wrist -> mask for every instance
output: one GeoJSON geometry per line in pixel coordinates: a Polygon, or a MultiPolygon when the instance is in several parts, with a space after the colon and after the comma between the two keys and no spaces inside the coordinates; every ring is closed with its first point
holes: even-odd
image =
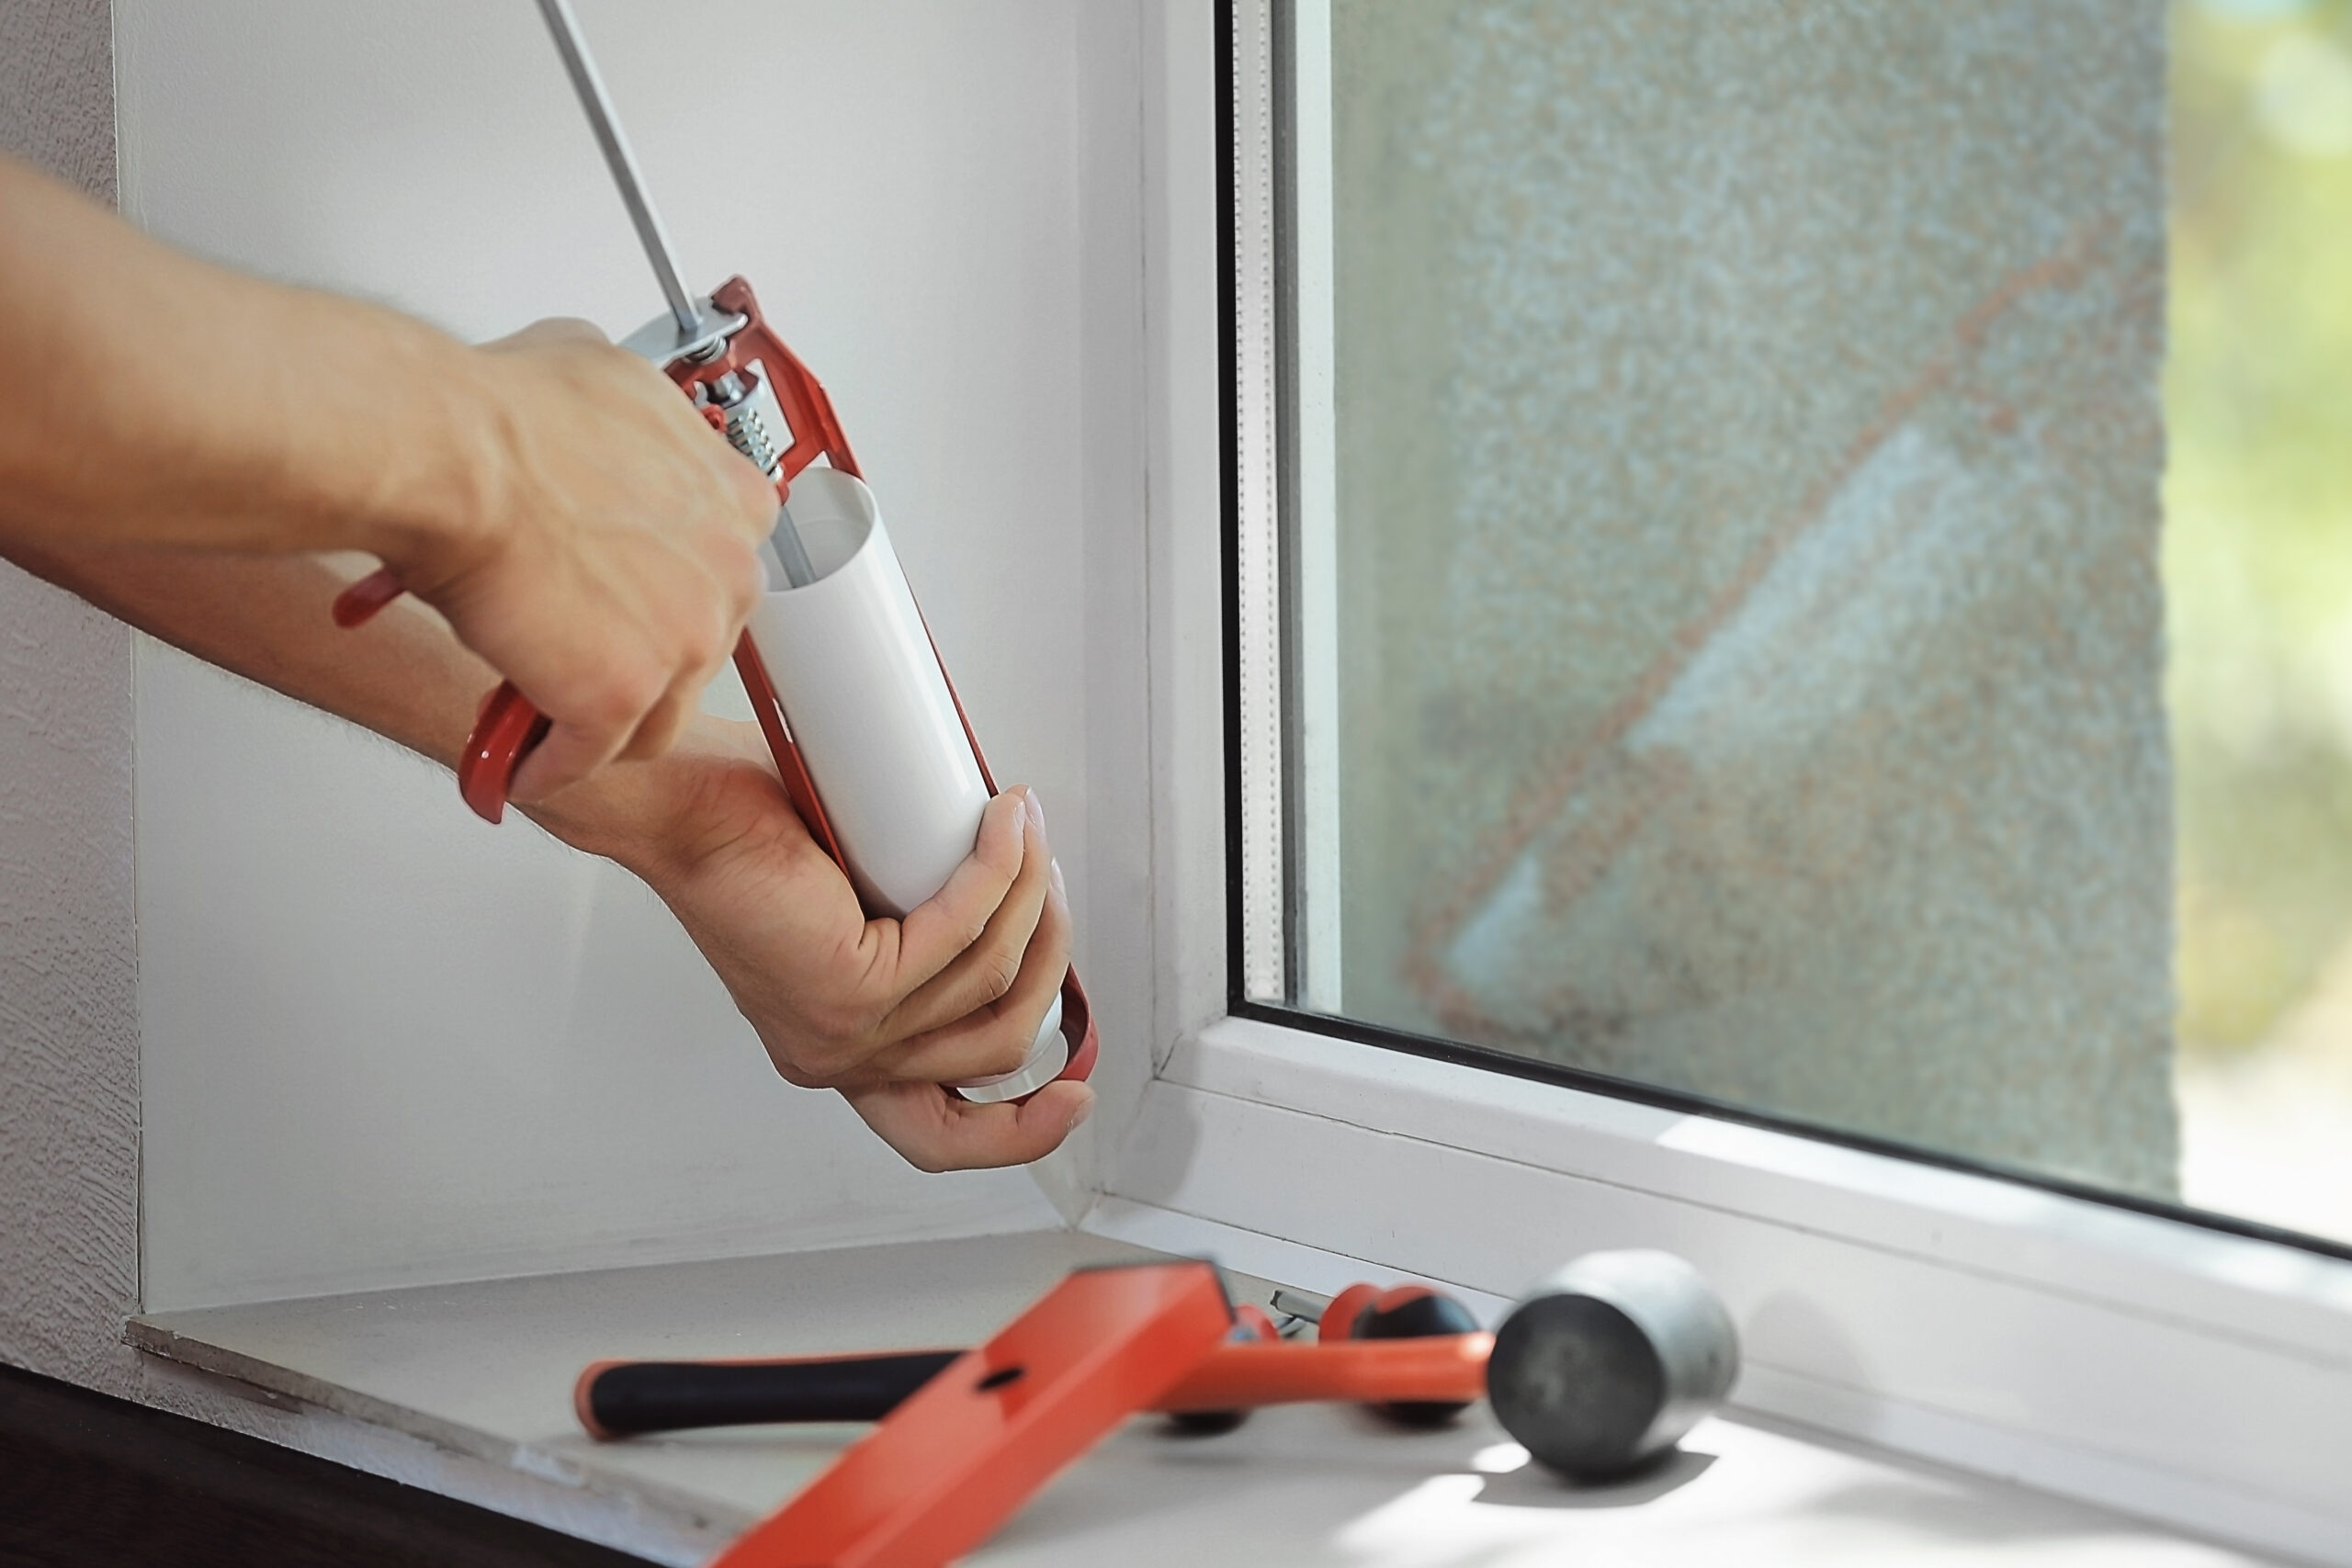
{"type": "Polygon", "coordinates": [[[731,850],[776,831],[781,820],[798,828],[778,785],[757,725],[698,715],[668,754],[646,761],[614,763],[527,810],[534,821],[569,846],[611,860],[634,874],[666,900],[687,891],[699,871],[731,850]]]}
{"type": "Polygon", "coordinates": [[[321,440],[312,450],[339,456],[322,466],[321,512],[344,523],[342,547],[368,551],[389,566],[405,587],[424,596],[479,564],[501,545],[503,523],[516,514],[517,463],[511,400],[499,383],[500,367],[493,359],[419,321],[348,301],[326,300],[325,306],[365,314],[344,338],[355,352],[342,385],[360,391],[363,410],[321,406],[314,412],[347,434],[344,441],[321,440]]]}
{"type": "Polygon", "coordinates": [[[665,870],[673,857],[668,849],[675,815],[662,778],[667,758],[646,762],[616,762],[540,803],[520,809],[542,829],[572,849],[610,860],[657,888],[666,880],[665,870]]]}

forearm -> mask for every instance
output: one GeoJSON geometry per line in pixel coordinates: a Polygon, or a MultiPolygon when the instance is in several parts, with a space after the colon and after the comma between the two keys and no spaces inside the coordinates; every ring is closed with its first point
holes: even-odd
{"type": "MultiPolygon", "coordinates": [[[[69,548],[26,541],[0,542],[0,555],[168,643],[259,683],[359,724],[444,766],[454,768],[480,701],[498,680],[493,671],[458,642],[432,612],[404,598],[362,626],[345,631],[334,625],[327,608],[345,580],[325,563],[307,557],[246,558],[137,548],[69,548]]],[[[571,845],[613,858],[642,874],[652,867],[669,808],[657,787],[659,763],[616,764],[529,813],[553,834],[571,845]]],[[[461,810],[453,789],[449,807],[461,810]]]]}
{"type": "Polygon", "coordinates": [[[17,540],[0,548],[19,565],[168,643],[271,688],[352,720],[447,766],[454,766],[480,696],[496,682],[494,673],[458,644],[430,613],[404,600],[363,626],[347,632],[334,626],[327,610],[344,579],[322,561],[303,556],[239,558],[157,549],[60,547],[17,540]]]}
{"type": "Polygon", "coordinates": [[[354,300],[260,282],[175,252],[24,166],[0,157],[0,536],[61,545],[137,544],[254,552],[356,548],[391,559],[495,514],[503,476],[494,362],[420,322],[354,300]]]}
{"type": "MultiPolygon", "coordinates": [[[[689,743],[656,760],[615,763],[527,810],[559,840],[616,861],[651,886],[707,957],[787,1078],[842,1081],[860,1117],[923,1170],[1024,1163],[1044,1156],[1083,1119],[1090,1099],[1081,1085],[1055,1083],[1023,1105],[967,1105],[935,1085],[1005,1070],[1022,1059],[1067,964],[1069,922],[1040,817],[1020,791],[991,803],[977,852],[937,898],[907,922],[865,919],[848,881],[799,825],[767,764],[756,727],[700,720],[689,743]]],[[[0,539],[1,555],[171,643],[251,679],[356,722],[447,766],[454,764],[493,671],[458,643],[435,616],[404,599],[357,630],[337,629],[326,610],[342,578],[315,558],[247,558],[125,548],[65,548],[0,539]]]]}

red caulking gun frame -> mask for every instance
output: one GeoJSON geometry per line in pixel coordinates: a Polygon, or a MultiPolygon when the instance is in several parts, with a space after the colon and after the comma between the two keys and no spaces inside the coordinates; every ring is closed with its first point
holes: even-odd
{"type": "MultiPolygon", "coordinates": [[[[780,502],[775,533],[762,554],[770,580],[734,658],[793,807],[814,839],[847,874],[869,914],[900,918],[936,893],[972,849],[994,783],[823,388],[767,325],[748,282],[737,276],[700,300],[688,294],[568,0],[538,2],[670,309],[623,343],[666,373],[724,436],[775,482],[780,502]]],[[[1008,1075],[954,1087],[968,1101],[1019,1100],[1058,1078],[1083,1080],[1091,1072],[1100,1041],[1075,969],[1069,972],[1023,1066],[1008,1075]]],[[[458,769],[461,795],[486,820],[500,821],[514,768],[547,731],[548,722],[510,682],[487,699],[458,769]]],[[[339,623],[357,626],[401,591],[381,571],[349,589],[334,606],[339,623]]]]}

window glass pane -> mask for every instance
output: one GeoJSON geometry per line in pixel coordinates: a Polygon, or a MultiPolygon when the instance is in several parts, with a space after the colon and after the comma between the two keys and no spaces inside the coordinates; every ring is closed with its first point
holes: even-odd
{"type": "Polygon", "coordinates": [[[1278,999],[1963,1156],[2352,1238],[2352,4],[2010,0],[1786,6],[1698,0],[1283,0],[1273,8],[1283,734],[1280,847],[1287,898],[1278,999]]]}

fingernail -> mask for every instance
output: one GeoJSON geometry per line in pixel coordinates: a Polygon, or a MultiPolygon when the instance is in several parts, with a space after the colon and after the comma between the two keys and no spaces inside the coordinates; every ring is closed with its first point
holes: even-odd
{"type": "Polygon", "coordinates": [[[1093,1108],[1093,1100],[1090,1096],[1071,1116],[1065,1133],[1066,1136],[1073,1133],[1088,1120],[1093,1108]]]}
{"type": "Polygon", "coordinates": [[[1042,830],[1045,826],[1045,816],[1040,796],[1033,786],[1026,792],[1026,809],[1030,818],[1036,828],[1042,830]]]}

